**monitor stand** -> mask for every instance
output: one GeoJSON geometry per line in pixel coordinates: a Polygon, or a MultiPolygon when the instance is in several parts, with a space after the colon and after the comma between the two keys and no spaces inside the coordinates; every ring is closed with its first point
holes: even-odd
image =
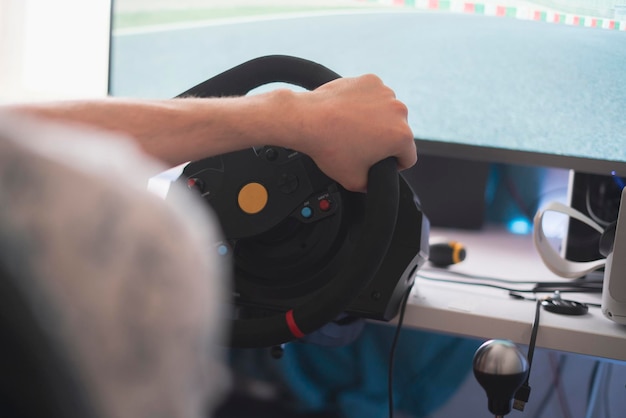
{"type": "Polygon", "coordinates": [[[490,168],[490,164],[486,162],[471,161],[460,159],[419,154],[417,165],[403,172],[405,178],[414,190],[420,199],[423,211],[429,219],[432,226],[439,227],[475,230],[481,229],[484,223],[486,210],[485,191],[490,168]]]}

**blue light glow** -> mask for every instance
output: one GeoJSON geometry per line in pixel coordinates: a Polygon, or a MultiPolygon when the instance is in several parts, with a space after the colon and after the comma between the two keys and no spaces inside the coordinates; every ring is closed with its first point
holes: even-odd
{"type": "Polygon", "coordinates": [[[515,218],[508,222],[508,229],[511,233],[519,235],[526,235],[532,232],[532,223],[525,218],[515,218]]]}
{"type": "Polygon", "coordinates": [[[623,179],[617,175],[615,171],[611,171],[613,172],[611,174],[613,178],[616,185],[621,189],[623,189],[626,185],[623,179]]]}

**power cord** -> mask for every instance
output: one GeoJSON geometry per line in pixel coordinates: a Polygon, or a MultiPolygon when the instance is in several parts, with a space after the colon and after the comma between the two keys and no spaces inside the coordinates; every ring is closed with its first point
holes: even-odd
{"type": "MultiPolygon", "coordinates": [[[[541,282],[529,280],[527,281],[514,281],[492,277],[478,275],[474,275],[458,272],[446,270],[445,273],[448,276],[455,276],[460,279],[453,279],[437,277],[427,273],[436,273],[441,271],[429,269],[424,269],[417,274],[419,278],[431,281],[446,283],[461,284],[494,288],[508,291],[511,296],[520,299],[535,300],[535,299],[522,296],[523,293],[550,293],[557,292],[564,293],[568,292],[583,293],[601,293],[602,289],[602,279],[581,279],[565,282],[541,282]],[[522,285],[530,285],[533,287],[525,288],[513,287],[522,285]]],[[[589,306],[600,306],[594,304],[588,303],[589,306]]]]}
{"type": "MultiPolygon", "coordinates": [[[[561,299],[559,294],[556,291],[554,297],[536,298],[536,305],[535,316],[527,356],[529,366],[528,373],[526,380],[514,395],[513,408],[522,412],[530,396],[531,389],[529,384],[530,374],[539,326],[541,309],[542,307],[553,312],[569,315],[581,315],[587,312],[581,308],[583,305],[576,302],[561,299]],[[553,306],[563,306],[564,310],[554,310],[553,306]]],[[[599,402],[601,381],[599,376],[603,375],[603,367],[607,366],[600,361],[596,361],[590,379],[587,403],[587,409],[585,417],[589,418],[593,417],[596,406],[599,402]]],[[[560,399],[562,409],[564,416],[568,417],[572,415],[564,399],[560,399]]],[[[537,416],[541,415],[548,398],[545,398],[538,409],[537,416]]],[[[555,373],[560,373],[561,364],[555,373]]],[[[605,406],[606,411],[608,415],[608,407],[605,406]]]]}
{"type": "Polygon", "coordinates": [[[542,302],[544,300],[537,300],[536,303],[535,316],[532,329],[527,356],[528,364],[528,373],[525,381],[517,391],[514,396],[513,407],[515,410],[523,411],[527,402],[528,402],[531,390],[529,383],[530,374],[532,367],[532,361],[534,353],[539,324],[542,302]]]}
{"type": "Polygon", "coordinates": [[[401,304],[399,316],[390,351],[388,370],[388,402],[389,418],[393,418],[394,414],[393,387],[393,380],[394,358],[398,340],[404,318],[406,308],[413,285],[412,285],[407,289],[401,304]]]}

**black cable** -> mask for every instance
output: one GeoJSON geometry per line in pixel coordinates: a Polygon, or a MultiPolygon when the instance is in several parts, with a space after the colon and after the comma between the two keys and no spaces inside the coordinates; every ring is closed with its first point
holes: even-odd
{"type": "Polygon", "coordinates": [[[529,345],[527,357],[529,364],[529,372],[526,381],[527,384],[529,380],[531,366],[534,353],[535,345],[539,327],[540,316],[542,303],[543,300],[539,299],[536,303],[535,317],[531,334],[531,337],[529,345]]]}
{"type": "Polygon", "coordinates": [[[537,284],[537,280],[513,281],[496,277],[486,276],[474,274],[471,274],[453,270],[431,269],[424,268],[420,272],[420,274],[426,272],[439,273],[443,273],[449,275],[475,280],[481,280],[497,282],[503,283],[526,284],[537,284]]]}
{"type": "MultiPolygon", "coordinates": [[[[455,276],[472,280],[480,280],[501,283],[520,285],[531,284],[539,287],[546,286],[560,286],[577,288],[594,290],[595,289],[601,289],[603,280],[600,278],[581,278],[572,280],[556,282],[546,282],[534,280],[513,280],[481,275],[465,273],[453,270],[431,269],[422,269],[420,273],[428,272],[435,273],[443,273],[446,275],[455,276]]],[[[459,282],[463,284],[467,282],[459,282]]]]}
{"type": "Polygon", "coordinates": [[[493,288],[510,291],[511,292],[534,293],[534,289],[517,289],[509,287],[496,285],[488,283],[470,282],[463,281],[459,280],[449,279],[437,278],[430,276],[425,275],[422,273],[418,273],[417,276],[423,279],[440,282],[446,283],[461,284],[466,284],[476,286],[480,286],[493,288]]]}
{"type": "Polygon", "coordinates": [[[427,280],[448,283],[473,285],[494,288],[511,292],[524,293],[552,293],[557,290],[563,293],[568,292],[581,293],[588,292],[599,293],[602,289],[602,282],[594,280],[586,280],[567,282],[548,282],[526,281],[512,281],[508,280],[483,276],[475,276],[458,272],[454,272],[446,271],[446,274],[450,274],[471,279],[487,281],[497,283],[506,283],[512,285],[521,285],[532,284],[534,288],[526,289],[521,289],[489,283],[440,278],[427,275],[422,271],[416,276],[427,280]]]}
{"type": "Polygon", "coordinates": [[[394,413],[393,396],[393,378],[394,358],[398,340],[404,318],[406,308],[413,285],[410,285],[407,289],[401,304],[399,316],[397,325],[390,350],[390,353],[388,369],[388,400],[389,418],[393,418],[394,413]]]}
{"type": "Polygon", "coordinates": [[[513,408],[517,410],[523,411],[526,404],[529,398],[531,390],[529,383],[530,375],[538,331],[542,303],[543,299],[538,299],[536,302],[536,307],[534,321],[532,327],[531,336],[527,353],[528,367],[528,371],[525,382],[522,385],[515,393],[514,398],[513,408]]]}

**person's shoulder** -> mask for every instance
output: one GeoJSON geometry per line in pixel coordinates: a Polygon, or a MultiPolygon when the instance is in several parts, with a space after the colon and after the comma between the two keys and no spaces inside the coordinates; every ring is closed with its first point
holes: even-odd
{"type": "Polygon", "coordinates": [[[221,343],[224,336],[219,304],[224,300],[227,278],[217,255],[208,251],[219,237],[206,210],[196,200],[167,201],[147,190],[148,174],[155,166],[131,146],[107,144],[107,134],[1,114],[0,119],[0,259],[40,317],[47,320],[46,326],[86,378],[90,390],[111,401],[109,416],[122,416],[121,410],[141,412],[143,397],[127,396],[133,392],[150,393],[155,404],[170,412],[204,404],[207,387],[196,383],[205,382],[213,393],[220,393],[225,378],[212,383],[205,380],[208,374],[225,373],[220,365],[221,359],[212,344],[221,343]],[[216,361],[209,361],[212,351],[216,361]]]}

